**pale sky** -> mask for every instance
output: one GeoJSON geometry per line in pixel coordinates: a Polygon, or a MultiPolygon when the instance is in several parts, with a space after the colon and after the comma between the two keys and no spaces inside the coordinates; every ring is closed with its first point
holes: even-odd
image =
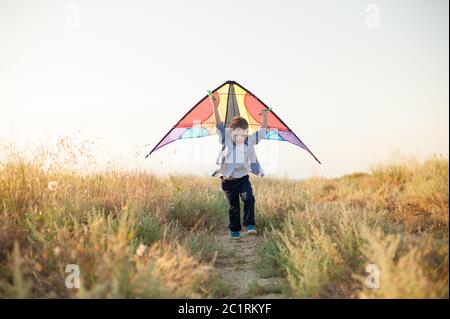
{"type": "Polygon", "coordinates": [[[449,82],[448,1],[428,0],[350,1],[232,1],[105,1],[46,1],[0,0],[0,140],[22,144],[28,141],[49,143],[59,137],[68,136],[95,141],[93,149],[99,160],[111,159],[132,168],[137,167],[160,173],[186,173],[207,176],[216,168],[215,162],[220,146],[216,137],[178,141],[158,150],[144,161],[144,156],[187,111],[210,90],[228,80],[238,81],[271,107],[323,163],[319,165],[307,152],[287,142],[263,141],[256,147],[259,159],[269,175],[296,178],[315,176],[333,177],[357,171],[367,171],[372,165],[385,162],[398,154],[422,159],[434,154],[449,155],[449,82]]]}

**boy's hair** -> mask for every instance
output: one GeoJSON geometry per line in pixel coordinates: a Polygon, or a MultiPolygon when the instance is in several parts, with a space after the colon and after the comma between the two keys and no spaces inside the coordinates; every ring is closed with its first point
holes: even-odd
{"type": "Polygon", "coordinates": [[[230,124],[230,128],[234,130],[234,129],[239,128],[243,129],[244,130],[248,129],[248,123],[246,119],[242,117],[238,116],[234,116],[230,124]]]}

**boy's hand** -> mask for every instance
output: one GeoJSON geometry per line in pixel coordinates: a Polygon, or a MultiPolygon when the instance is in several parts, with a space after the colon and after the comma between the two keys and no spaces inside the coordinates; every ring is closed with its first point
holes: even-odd
{"type": "Polygon", "coordinates": [[[271,109],[272,108],[267,108],[269,109],[266,109],[259,113],[261,115],[262,113],[263,117],[263,122],[262,127],[265,128],[267,127],[268,121],[268,114],[271,109]]]}
{"type": "Polygon", "coordinates": [[[222,121],[221,121],[218,109],[217,100],[215,96],[216,95],[213,95],[211,91],[207,90],[209,91],[207,91],[212,105],[213,105],[213,111],[216,124],[222,124],[222,121]]]}
{"type": "Polygon", "coordinates": [[[267,116],[268,112],[272,110],[272,108],[268,108],[263,110],[258,114],[261,115],[267,116]]]}
{"type": "Polygon", "coordinates": [[[209,91],[207,91],[211,102],[215,107],[216,105],[216,98],[212,93],[212,92],[208,90],[209,91]]]}
{"type": "Polygon", "coordinates": [[[210,96],[210,100],[213,105],[213,106],[217,106],[217,102],[215,97],[216,96],[212,95],[210,96]]]}

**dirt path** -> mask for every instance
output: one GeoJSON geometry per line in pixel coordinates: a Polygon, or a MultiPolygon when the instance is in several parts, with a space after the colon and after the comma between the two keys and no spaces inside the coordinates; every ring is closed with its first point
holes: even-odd
{"type": "Polygon", "coordinates": [[[231,239],[229,232],[226,226],[218,226],[216,235],[217,245],[222,252],[216,261],[215,267],[221,276],[230,286],[230,294],[225,298],[284,298],[282,294],[270,292],[275,285],[279,284],[279,278],[262,278],[258,275],[257,268],[258,255],[257,251],[263,241],[261,235],[247,235],[245,231],[241,232],[241,238],[237,240],[231,239]]]}

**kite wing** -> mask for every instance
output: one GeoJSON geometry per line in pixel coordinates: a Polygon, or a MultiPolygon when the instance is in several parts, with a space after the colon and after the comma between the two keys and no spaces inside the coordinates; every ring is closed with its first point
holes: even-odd
{"type": "MultiPolygon", "coordinates": [[[[257,114],[269,108],[262,101],[249,91],[235,81],[228,81],[217,88],[211,91],[217,100],[220,117],[224,122],[225,127],[229,127],[233,116],[240,116],[245,118],[249,125],[249,135],[262,127],[262,116],[257,114]]],[[[217,135],[213,109],[208,95],[206,95],[179,120],[174,126],[149,153],[146,158],[156,150],[174,141],[189,138],[196,138],[214,135],[217,135]]],[[[312,155],[317,162],[321,163],[316,157],[295,134],[271,109],[268,113],[268,123],[265,138],[271,140],[287,141],[302,148],[312,155]]]]}

